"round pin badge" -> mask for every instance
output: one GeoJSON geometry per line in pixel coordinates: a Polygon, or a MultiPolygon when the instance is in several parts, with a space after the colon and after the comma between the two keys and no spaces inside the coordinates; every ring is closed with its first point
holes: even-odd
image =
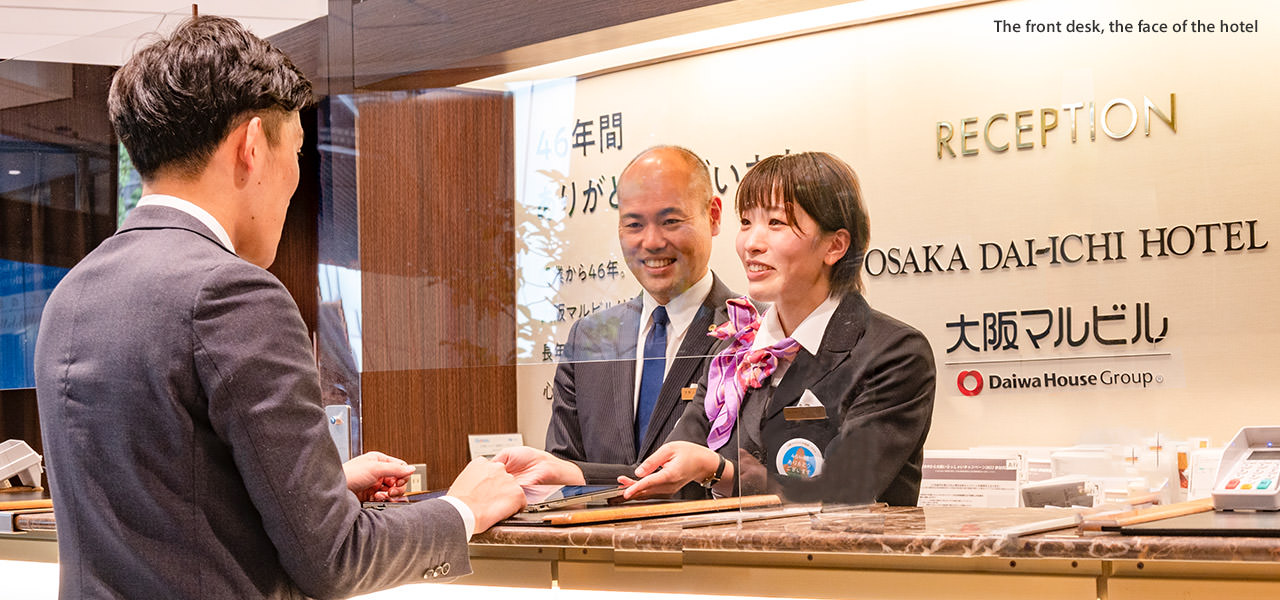
{"type": "Polygon", "coordinates": [[[813,478],[821,473],[823,458],[821,452],[816,445],[807,439],[795,438],[784,443],[777,454],[776,467],[779,474],[787,476],[803,478],[813,478]]]}

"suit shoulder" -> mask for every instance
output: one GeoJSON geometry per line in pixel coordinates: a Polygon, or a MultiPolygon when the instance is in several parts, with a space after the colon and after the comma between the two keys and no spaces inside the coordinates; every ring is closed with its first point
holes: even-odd
{"type": "Polygon", "coordinates": [[[255,312],[269,312],[274,309],[280,309],[297,311],[296,302],[281,281],[268,271],[237,257],[230,257],[230,260],[220,260],[208,265],[199,287],[199,302],[205,308],[212,308],[216,310],[226,302],[245,304],[255,312]]]}
{"type": "Polygon", "coordinates": [[[925,335],[913,326],[875,309],[870,309],[866,326],[867,335],[874,339],[883,340],[887,343],[900,344],[919,345],[923,351],[932,354],[930,345],[925,335]]]}

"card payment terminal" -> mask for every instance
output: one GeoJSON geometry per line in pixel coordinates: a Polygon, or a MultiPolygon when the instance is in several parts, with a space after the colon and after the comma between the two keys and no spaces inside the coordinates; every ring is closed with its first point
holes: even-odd
{"type": "Polygon", "coordinates": [[[1219,466],[1217,480],[1212,492],[1215,510],[1258,510],[1271,511],[1280,510],[1280,427],[1243,427],[1224,450],[1219,466]]]}

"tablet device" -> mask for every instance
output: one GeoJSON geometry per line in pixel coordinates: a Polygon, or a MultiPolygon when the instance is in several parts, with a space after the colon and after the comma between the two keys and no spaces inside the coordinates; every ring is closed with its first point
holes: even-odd
{"type": "MultiPolygon", "coordinates": [[[[527,504],[523,512],[540,512],[581,505],[604,502],[609,499],[621,496],[625,488],[615,485],[584,485],[578,486],[544,485],[523,486],[527,504]]],[[[404,499],[410,503],[437,498],[447,494],[448,490],[407,493],[404,499]]],[[[408,504],[400,500],[399,502],[365,503],[369,507],[382,507],[408,504]]]]}
{"type": "Polygon", "coordinates": [[[535,485],[524,487],[527,503],[524,512],[540,512],[593,503],[599,503],[622,495],[626,488],[615,485],[585,485],[579,486],[535,485]]]}

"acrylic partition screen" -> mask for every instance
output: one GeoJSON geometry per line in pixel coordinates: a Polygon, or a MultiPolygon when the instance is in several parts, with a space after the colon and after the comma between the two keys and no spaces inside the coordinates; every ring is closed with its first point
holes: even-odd
{"type": "MultiPolygon", "coordinates": [[[[632,410],[638,380],[639,324],[593,333],[571,363],[565,353],[571,330],[634,301],[642,289],[619,241],[618,175],[641,150],[664,143],[689,147],[704,160],[723,211],[708,263],[720,281],[741,295],[751,290],[734,245],[740,229],[734,193],[753,165],[770,155],[824,150],[855,169],[871,224],[863,268],[863,326],[834,333],[829,324],[808,354],[848,349],[823,379],[813,364],[797,372],[814,380],[784,386],[755,427],[765,474],[818,473],[839,436],[881,429],[894,451],[869,455],[910,479],[968,471],[1008,471],[1006,456],[1019,457],[1016,478],[1048,476],[1051,450],[1084,444],[1153,480],[1176,461],[1177,447],[1223,446],[1241,426],[1275,420],[1265,373],[1280,352],[1274,341],[1276,207],[1267,194],[1276,184],[1269,151],[1278,85],[1264,74],[1280,54],[1280,38],[1256,30],[1279,10],[1269,3],[1063,2],[1023,0],[983,3],[860,24],[633,67],[594,69],[591,77],[512,82],[500,87],[357,94],[328,98],[320,146],[334,192],[321,209],[322,296],[339,299],[347,369],[359,371],[366,439],[394,437],[423,454],[465,454],[465,434],[519,433],[526,445],[543,446],[556,394],[556,371],[596,361],[617,362],[607,376],[614,416],[632,410]],[[871,325],[900,337],[865,339],[871,325]],[[781,409],[809,406],[809,419],[781,409]],[[421,431],[452,432],[424,441],[421,431]]],[[[1016,492],[998,501],[1017,506],[1016,492]]]]}
{"type": "Polygon", "coordinates": [[[32,364],[41,313],[50,292],[76,262],[115,230],[117,151],[106,113],[106,94],[113,67],[44,62],[37,60],[0,60],[0,163],[0,314],[0,390],[35,387],[32,364]]]}
{"type": "MultiPolygon", "coordinates": [[[[705,158],[725,212],[709,263],[717,276],[738,293],[749,289],[734,246],[740,222],[733,208],[737,184],[756,161],[768,155],[816,150],[834,153],[857,170],[872,228],[862,276],[869,306],[923,333],[936,368],[935,395],[926,446],[945,462],[946,452],[988,448],[985,458],[1000,463],[1001,447],[1037,448],[1092,444],[1121,445],[1169,466],[1175,442],[1208,437],[1210,446],[1224,445],[1241,426],[1277,420],[1266,375],[1280,352],[1275,340],[1276,205],[1268,199],[1277,175],[1269,165],[1277,83],[1263,74],[1279,54],[1280,38],[1251,30],[1276,14],[1271,3],[1204,6],[1181,3],[1071,3],[1032,0],[977,5],[758,44],[584,78],[509,84],[515,113],[516,348],[520,431],[533,446],[543,439],[553,404],[553,378],[571,327],[635,297],[640,289],[618,243],[617,174],[639,151],[659,143],[684,145],[705,158]],[[1103,33],[1078,33],[1073,23],[1101,23],[1103,33]],[[1139,23],[1165,23],[1166,33],[1140,33],[1139,23]]],[[[816,398],[831,423],[810,435],[779,413],[764,469],[786,474],[782,449],[820,460],[841,424],[884,410],[891,419],[900,397],[861,396],[885,374],[871,371],[842,388],[819,382],[830,398],[816,398]]],[[[922,413],[913,409],[894,436],[923,434],[922,413]]],[[[890,460],[920,466],[915,437],[890,460]]],[[[855,345],[846,360],[884,369],[855,345]]]]}

